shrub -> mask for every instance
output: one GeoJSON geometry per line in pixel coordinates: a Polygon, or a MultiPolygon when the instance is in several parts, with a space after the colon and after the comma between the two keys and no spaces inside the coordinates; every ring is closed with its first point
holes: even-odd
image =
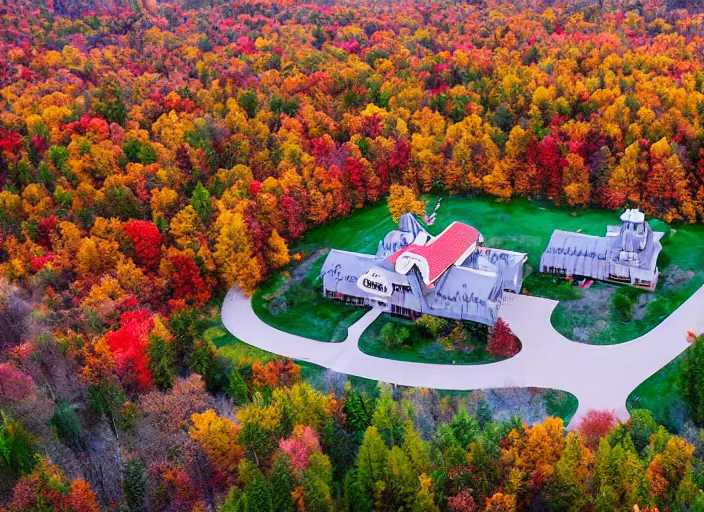
{"type": "Polygon", "coordinates": [[[619,319],[623,322],[628,322],[632,320],[634,306],[637,299],[631,291],[626,288],[619,288],[613,298],[613,305],[619,319]]]}
{"type": "Polygon", "coordinates": [[[517,354],[521,348],[518,340],[511,330],[509,326],[503,319],[499,318],[493,328],[489,337],[489,342],[487,346],[487,351],[494,356],[508,358],[517,354]]]}
{"type": "Polygon", "coordinates": [[[423,315],[415,322],[419,327],[426,332],[433,338],[436,339],[442,335],[448,328],[449,322],[443,318],[431,315],[423,315]]]}
{"type": "Polygon", "coordinates": [[[388,348],[399,348],[406,344],[406,343],[410,337],[410,332],[408,328],[398,328],[396,324],[392,322],[387,322],[381,330],[380,336],[388,348]]]}

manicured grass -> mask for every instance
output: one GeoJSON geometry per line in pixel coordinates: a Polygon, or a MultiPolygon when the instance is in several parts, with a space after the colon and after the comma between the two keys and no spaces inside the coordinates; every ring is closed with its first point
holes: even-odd
{"type": "MultiPolygon", "coordinates": [[[[698,248],[704,243],[704,226],[678,226],[675,233],[663,241],[664,249],[659,261],[661,275],[657,290],[652,294],[643,294],[634,306],[632,319],[626,319],[615,310],[614,299],[619,286],[597,282],[587,291],[555,277],[537,274],[540,258],[555,228],[603,236],[608,225],[619,225],[618,212],[595,209],[572,211],[545,203],[520,199],[507,203],[498,202],[492,198],[478,198],[444,197],[436,222],[428,231],[436,235],[455,220],[473,225],[483,233],[487,246],[529,253],[524,292],[561,301],[552,315],[553,326],[561,333],[572,340],[595,344],[610,344],[628,341],[646,333],[668,316],[704,283],[704,252],[698,248]]],[[[302,262],[297,261],[262,285],[253,298],[253,309],[263,321],[281,330],[322,341],[340,341],[345,339],[347,328],[364,314],[366,309],[343,305],[322,297],[322,285],[318,274],[327,250],[333,248],[374,254],[379,242],[394,227],[384,201],[357,211],[340,221],[312,230],[290,248],[292,253],[300,253],[302,262]]],[[[668,227],[660,221],[650,221],[655,230],[667,231],[668,227]]],[[[427,197],[429,211],[435,204],[437,197],[427,197]]]]}
{"type": "Polygon", "coordinates": [[[215,346],[220,354],[229,359],[236,362],[242,359],[248,359],[265,363],[278,358],[279,356],[245,343],[229,333],[223,325],[209,327],[204,333],[204,338],[212,342],[215,346]]]}
{"type": "Polygon", "coordinates": [[[502,360],[486,352],[486,337],[479,335],[470,336],[463,344],[465,349],[446,348],[441,341],[433,338],[425,331],[412,321],[388,315],[380,315],[369,327],[360,338],[359,347],[362,352],[373,356],[403,361],[427,363],[467,365],[491,363],[502,360]],[[388,324],[393,325],[395,332],[405,328],[410,334],[406,344],[400,347],[388,347],[381,334],[383,327],[388,324]]]}
{"type": "Polygon", "coordinates": [[[629,410],[638,409],[647,409],[651,411],[657,423],[663,425],[670,431],[674,433],[680,432],[685,422],[690,416],[684,398],[681,393],[678,381],[679,367],[685,356],[685,351],[676,358],[646,380],[637,387],[627,399],[627,406],[629,410]]]}
{"type": "Polygon", "coordinates": [[[317,340],[337,342],[345,340],[347,333],[347,328],[362,317],[369,309],[338,303],[322,296],[322,283],[319,275],[325,256],[319,254],[310,258],[289,273],[281,273],[276,275],[260,287],[252,301],[253,308],[258,317],[268,324],[287,332],[317,340]]]}
{"type": "Polygon", "coordinates": [[[568,425],[578,408],[578,400],[576,396],[568,392],[560,390],[547,389],[545,390],[546,412],[551,416],[562,418],[564,425],[568,425]]]}

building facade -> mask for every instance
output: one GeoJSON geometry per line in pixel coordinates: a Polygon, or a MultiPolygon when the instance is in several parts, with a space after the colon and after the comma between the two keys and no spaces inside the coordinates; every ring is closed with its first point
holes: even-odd
{"type": "Polygon", "coordinates": [[[662,249],[660,241],[665,233],[653,231],[645,220],[644,214],[636,209],[630,209],[621,214],[621,226],[608,226],[605,238],[557,230],[553,233],[549,245],[541,257],[540,268],[541,272],[557,275],[590,278],[629,285],[653,291],[656,287],[659,274],[657,266],[657,259],[662,249]]]}
{"type": "Polygon", "coordinates": [[[523,279],[523,266],[527,259],[527,254],[484,247],[484,238],[475,228],[455,221],[437,237],[430,235],[410,212],[400,217],[398,229],[388,233],[380,243],[375,256],[332,249],[321,268],[324,296],[350,304],[375,307],[389,313],[414,319],[425,314],[460,320],[469,320],[493,326],[497,318],[504,291],[520,292],[523,279]]]}

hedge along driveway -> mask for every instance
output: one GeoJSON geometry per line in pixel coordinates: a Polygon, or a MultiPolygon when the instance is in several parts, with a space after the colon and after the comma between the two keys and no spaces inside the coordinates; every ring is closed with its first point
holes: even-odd
{"type": "MultiPolygon", "coordinates": [[[[591,344],[611,344],[624,342],[645,334],[661,322],[698,289],[704,281],[704,226],[679,226],[673,236],[665,238],[663,252],[659,260],[662,273],[658,289],[633,306],[633,318],[626,320],[614,309],[614,295],[619,287],[611,284],[597,284],[589,290],[583,290],[554,277],[533,273],[525,279],[524,288],[530,294],[561,301],[552,314],[551,320],[556,329],[569,339],[591,344]]],[[[322,297],[322,284],[317,274],[327,250],[333,248],[374,254],[379,241],[396,226],[389,215],[384,201],[352,213],[344,219],[312,230],[291,247],[291,253],[301,253],[303,261],[294,263],[262,285],[253,298],[253,307],[258,316],[270,325],[284,331],[320,341],[342,341],[348,327],[364,314],[365,309],[336,303],[322,297]]],[[[443,198],[436,223],[428,229],[435,235],[455,220],[475,226],[484,235],[486,246],[525,252],[529,255],[528,270],[537,269],[541,255],[555,229],[579,231],[586,234],[604,236],[607,225],[619,224],[619,212],[594,209],[572,211],[541,202],[518,199],[508,203],[497,202],[492,198],[463,198],[454,196],[443,198]]],[[[668,230],[667,226],[657,221],[650,221],[655,230],[668,230]]],[[[437,197],[428,195],[428,211],[434,207],[437,197]]]]}

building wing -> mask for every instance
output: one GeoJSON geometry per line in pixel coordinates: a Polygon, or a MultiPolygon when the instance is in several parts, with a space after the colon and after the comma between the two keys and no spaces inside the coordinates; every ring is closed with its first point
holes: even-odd
{"type": "Polygon", "coordinates": [[[425,245],[410,244],[389,257],[388,261],[398,273],[406,274],[415,266],[420,270],[425,286],[431,286],[446,271],[452,266],[462,263],[476,248],[480,236],[478,231],[474,228],[465,224],[454,222],[438,236],[425,245]]]}

